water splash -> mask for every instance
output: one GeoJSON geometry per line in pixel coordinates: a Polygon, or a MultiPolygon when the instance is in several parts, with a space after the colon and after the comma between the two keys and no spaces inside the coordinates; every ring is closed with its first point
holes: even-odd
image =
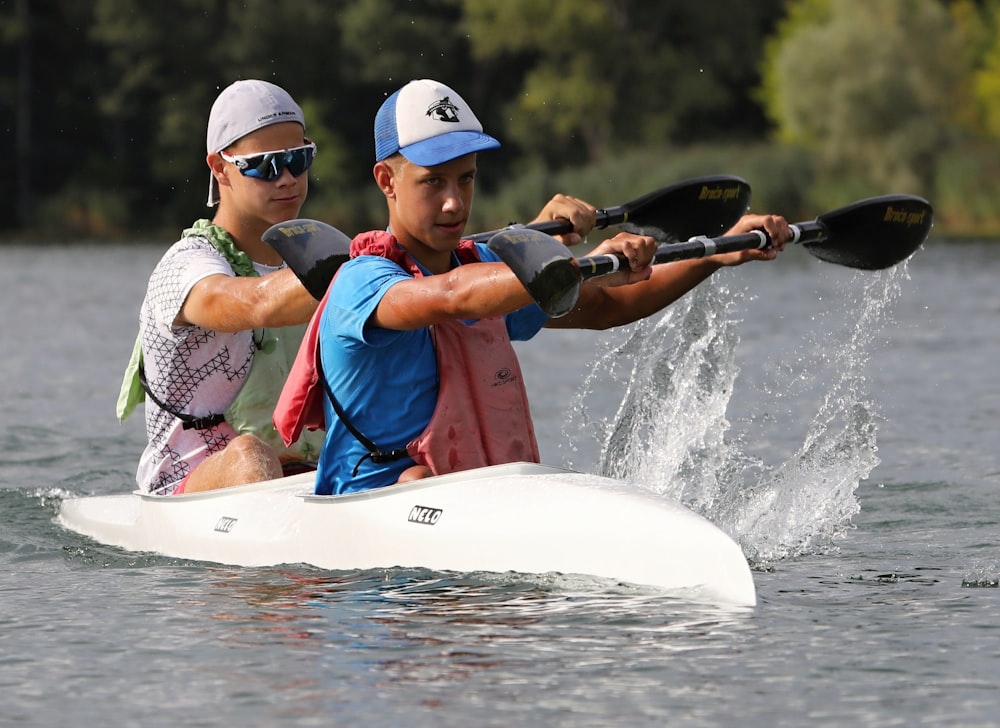
{"type": "Polygon", "coordinates": [[[905,271],[903,267],[889,271],[857,273],[843,281],[804,335],[805,343],[791,352],[769,352],[767,361],[755,362],[752,385],[766,401],[794,408],[778,418],[770,409],[732,425],[728,412],[740,372],[736,356],[740,338],[736,306],[747,298],[747,291],[733,291],[716,279],[707,281],[655,319],[634,324],[625,343],[607,348],[593,364],[587,380],[574,401],[568,427],[578,434],[587,429],[601,444],[599,473],[636,482],[655,492],[679,500],[716,523],[739,542],[751,563],[760,569],[779,559],[832,549],[838,536],[851,527],[851,519],[859,510],[856,487],[878,464],[876,436],[879,417],[865,372],[892,304],[897,300],[905,271]],[[621,370],[626,361],[622,402],[614,416],[600,421],[588,413],[588,393],[621,370]],[[769,463],[751,449],[769,441],[768,426],[782,433],[805,431],[804,440],[769,463]]]}
{"type": "Polygon", "coordinates": [[[962,587],[969,588],[996,588],[1000,587],[1000,563],[996,560],[989,561],[975,564],[969,571],[963,575],[962,582],[962,587]]]}

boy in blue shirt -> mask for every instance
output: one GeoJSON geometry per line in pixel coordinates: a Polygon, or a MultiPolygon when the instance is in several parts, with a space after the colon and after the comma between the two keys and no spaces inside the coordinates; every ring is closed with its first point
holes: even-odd
{"type": "MultiPolygon", "coordinates": [[[[651,267],[657,243],[652,237],[623,233],[603,242],[593,254],[619,253],[629,261],[628,269],[584,283],[576,307],[565,316],[549,319],[536,305],[512,271],[485,246],[462,240],[473,198],[477,153],[499,147],[499,141],[488,135],[460,95],[443,84],[427,79],[409,82],[386,100],[376,116],[374,177],[388,204],[389,230],[360,234],[352,243],[352,259],[340,269],[326,296],[319,319],[319,349],[324,377],[327,432],[317,475],[317,493],[340,493],[385,486],[396,482],[504,462],[539,459],[523,385],[510,341],[531,339],[544,326],[602,329],[629,323],[661,310],[724,265],[773,259],[789,237],[788,223],[778,215],[746,215],[731,232],[765,228],[775,247],[651,267]]],[[[574,234],[563,243],[577,243],[595,224],[595,209],[576,199],[558,195],[543,210],[538,219],[566,218],[574,222],[574,234]]]]}

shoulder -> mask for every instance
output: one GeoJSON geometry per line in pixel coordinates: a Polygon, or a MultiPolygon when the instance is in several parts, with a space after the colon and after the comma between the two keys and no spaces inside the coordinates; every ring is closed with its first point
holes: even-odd
{"type": "Polygon", "coordinates": [[[494,251],[489,248],[487,244],[481,243],[476,243],[475,247],[481,262],[502,262],[498,255],[494,251]]]}
{"type": "Polygon", "coordinates": [[[403,279],[413,278],[412,274],[393,261],[380,256],[372,255],[362,255],[351,259],[341,266],[334,280],[334,286],[342,288],[362,286],[369,287],[373,284],[377,286],[379,282],[389,280],[393,282],[403,279]]]}
{"type": "Polygon", "coordinates": [[[328,294],[328,308],[333,307],[339,309],[364,309],[377,302],[391,286],[403,280],[412,279],[412,275],[390,260],[377,256],[362,255],[348,261],[341,266],[334,279],[328,294]]]}
{"type": "Polygon", "coordinates": [[[185,236],[171,245],[161,258],[161,263],[168,263],[178,260],[216,260],[225,261],[225,258],[208,239],[200,236],[185,236]]]}
{"type": "Polygon", "coordinates": [[[233,278],[235,274],[230,263],[205,239],[198,237],[185,237],[175,243],[167,250],[150,275],[147,291],[147,299],[156,306],[164,308],[164,316],[172,320],[195,285],[207,278],[219,275],[233,278]]]}
{"type": "Polygon", "coordinates": [[[157,270],[174,269],[208,268],[211,273],[220,273],[232,276],[234,272],[231,265],[208,239],[198,236],[187,236],[177,241],[165,252],[157,266],[157,270]]]}

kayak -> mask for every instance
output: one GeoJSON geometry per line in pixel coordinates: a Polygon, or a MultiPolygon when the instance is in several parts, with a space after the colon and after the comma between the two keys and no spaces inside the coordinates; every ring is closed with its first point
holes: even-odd
{"type": "Polygon", "coordinates": [[[436,571],[579,575],[662,589],[681,598],[704,603],[751,606],[757,601],[751,570],[739,546],[717,526],[680,504],[646,491],[634,483],[532,463],[511,463],[418,480],[363,492],[338,495],[313,495],[314,472],[252,484],[178,496],[155,496],[138,492],[69,498],[61,503],[58,520],[64,527],[107,545],[184,559],[250,567],[306,563],[322,569],[425,568],[436,571]]]}

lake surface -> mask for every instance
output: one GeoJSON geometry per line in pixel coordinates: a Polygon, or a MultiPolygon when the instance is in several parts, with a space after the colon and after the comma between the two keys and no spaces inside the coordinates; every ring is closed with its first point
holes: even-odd
{"type": "Polygon", "coordinates": [[[119,425],[114,406],[147,276],[163,250],[148,246],[1,246],[0,287],[6,344],[0,366],[0,725],[228,726],[233,725],[585,726],[628,725],[998,725],[1000,666],[1000,246],[931,241],[905,265],[879,274],[848,271],[792,249],[775,262],[726,270],[663,316],[615,332],[546,332],[519,346],[545,462],[614,474],[701,511],[737,539],[754,568],[760,604],[751,610],[708,607],[625,586],[600,587],[555,576],[474,576],[414,570],[326,572],[304,567],[244,569],[125,552],[64,531],[53,519],[63,498],[130,491],[143,439],[141,416],[119,425]]]}

